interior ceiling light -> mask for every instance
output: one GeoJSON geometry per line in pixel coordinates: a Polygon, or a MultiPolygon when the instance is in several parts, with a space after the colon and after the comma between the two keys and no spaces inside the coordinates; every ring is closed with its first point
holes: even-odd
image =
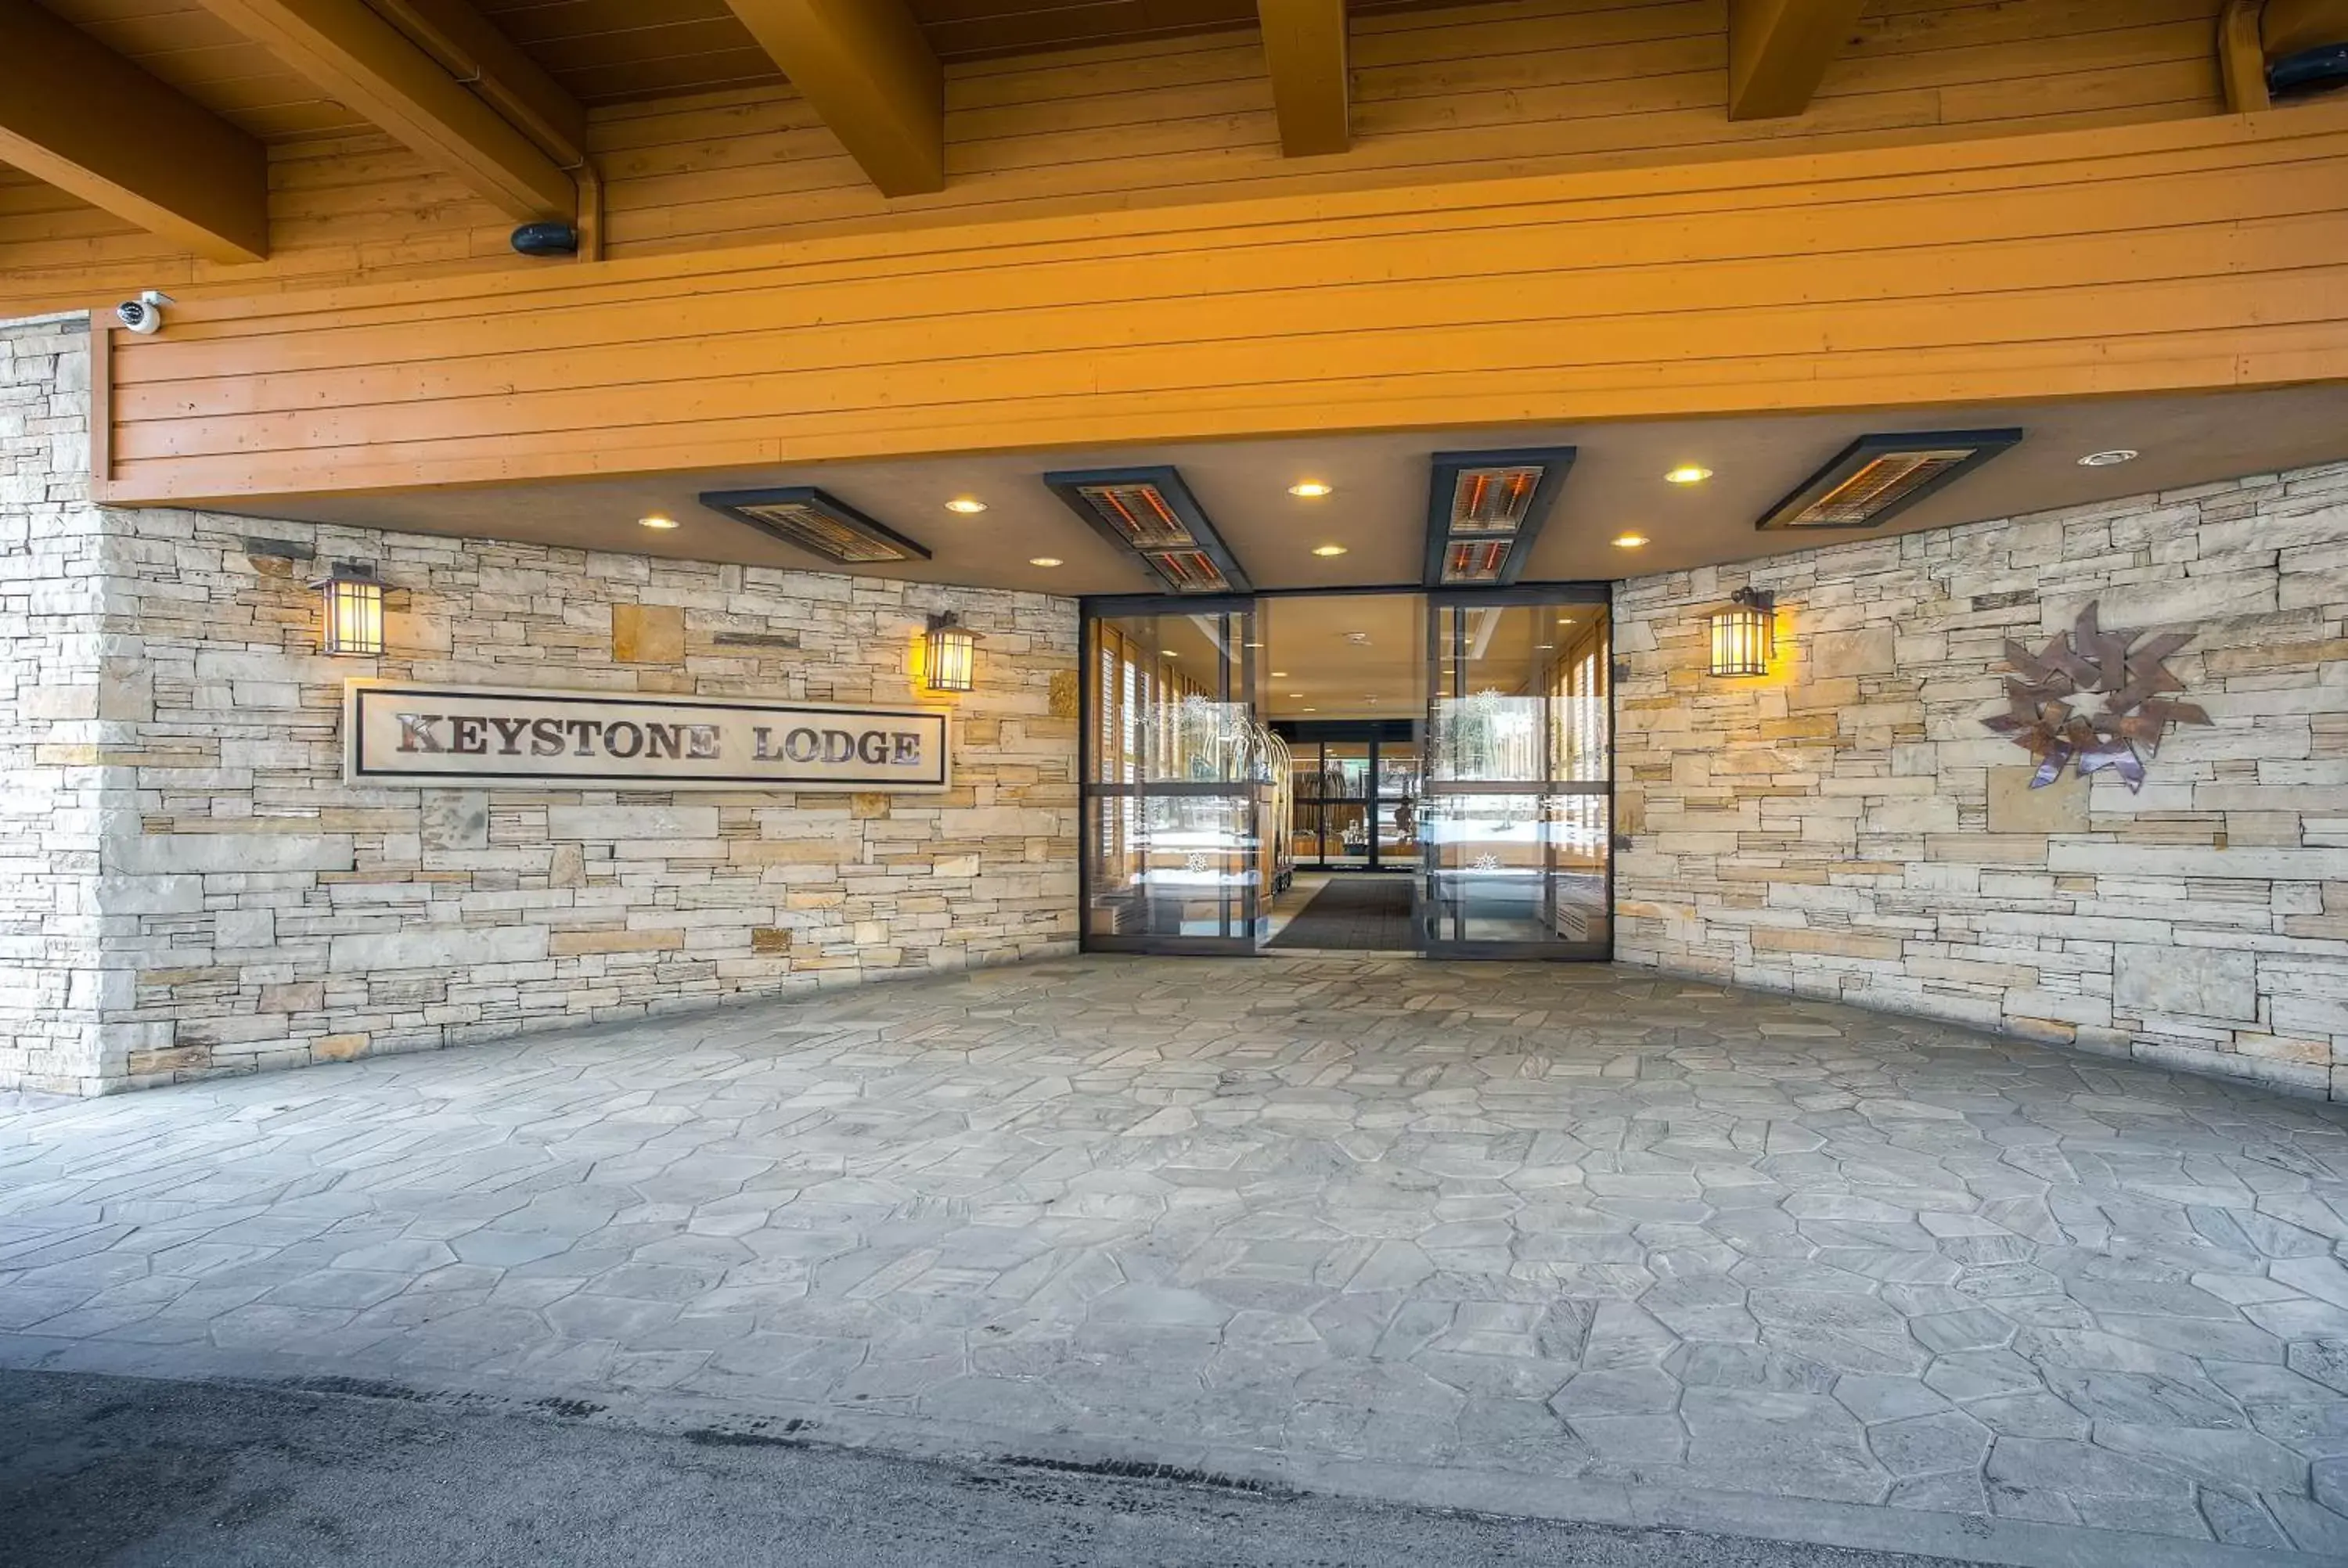
{"type": "Polygon", "coordinates": [[[640,526],[648,529],[664,531],[676,529],[680,526],[675,518],[664,514],[656,512],[646,514],[638,519],[640,526]]]}
{"type": "Polygon", "coordinates": [[[1332,543],[1314,547],[1312,552],[1315,557],[1333,558],[1348,554],[1348,547],[1332,543]]]}
{"type": "Polygon", "coordinates": [[[1649,542],[1647,536],[1633,532],[1625,532],[1615,537],[1611,542],[1615,548],[1627,549],[1642,548],[1649,542]]]}
{"type": "Polygon", "coordinates": [[[1279,671],[1270,671],[1271,678],[1275,679],[1282,679],[1287,678],[1289,672],[1279,671]]]}
{"type": "Polygon", "coordinates": [[[1046,473],[1043,481],[1077,516],[1109,540],[1135,553],[1172,591],[1182,594],[1251,590],[1251,584],[1173,466],[1046,473]]]}
{"type": "Polygon", "coordinates": [[[929,549],[818,488],[802,487],[702,493],[700,503],[781,541],[839,564],[861,565],[931,559],[929,549]]]}
{"type": "Polygon", "coordinates": [[[2116,466],[2135,460],[2140,454],[2136,449],[2116,448],[2086,454],[2076,460],[2079,466],[2100,467],[2116,466]]]}
{"type": "Polygon", "coordinates": [[[1060,558],[1045,557],[1029,558],[1028,565],[1047,569],[1059,567],[1065,563],[1060,558]]]}
{"type": "Polygon", "coordinates": [[[1692,485],[1700,483],[1713,477],[1713,470],[1701,466],[1690,464],[1676,466],[1667,472],[1664,477],[1667,482],[1676,485],[1692,485]]]}
{"type": "Polygon", "coordinates": [[[961,514],[973,515],[987,511],[988,504],[971,497],[962,497],[944,502],[946,509],[961,514]]]}
{"type": "Polygon", "coordinates": [[[1307,480],[1288,487],[1290,494],[1302,497],[1315,498],[1325,497],[1333,493],[1333,487],[1323,482],[1307,480]]]}
{"type": "Polygon", "coordinates": [[[1425,586],[1506,585],[1516,581],[1577,453],[1573,447],[1559,447],[1435,454],[1428,493],[1425,586]]]}
{"type": "Polygon", "coordinates": [[[1867,436],[1856,440],[1756,521],[1757,528],[1869,528],[1879,525],[2023,439],[2019,428],[1867,436]]]}

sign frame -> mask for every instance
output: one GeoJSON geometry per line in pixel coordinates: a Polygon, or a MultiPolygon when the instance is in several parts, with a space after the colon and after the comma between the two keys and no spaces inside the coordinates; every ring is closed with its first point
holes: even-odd
{"type": "MultiPolygon", "coordinates": [[[[376,787],[548,791],[703,791],[850,794],[871,793],[939,794],[953,788],[953,709],[909,704],[847,704],[781,699],[461,684],[355,676],[345,682],[342,723],[343,777],[346,784],[376,787]],[[391,698],[448,702],[514,702],[574,711],[586,721],[614,708],[680,714],[773,715],[778,731],[797,715],[822,723],[845,719],[897,721],[934,742],[933,763],[923,766],[919,780],[878,775],[868,777],[793,774],[791,759],[778,753],[761,771],[702,776],[664,773],[607,758],[614,772],[496,772],[461,766],[386,766],[366,745],[368,704],[391,698]]],[[[510,750],[436,755],[509,756],[510,750]]]]}

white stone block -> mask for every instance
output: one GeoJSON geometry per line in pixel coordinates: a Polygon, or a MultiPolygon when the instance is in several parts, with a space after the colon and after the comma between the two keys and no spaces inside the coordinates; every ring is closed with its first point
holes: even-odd
{"type": "Polygon", "coordinates": [[[2115,947],[2113,1001],[2122,1010],[2255,1022],[2259,1016],[2256,954],[2215,948],[2125,944],[2115,947]]]}

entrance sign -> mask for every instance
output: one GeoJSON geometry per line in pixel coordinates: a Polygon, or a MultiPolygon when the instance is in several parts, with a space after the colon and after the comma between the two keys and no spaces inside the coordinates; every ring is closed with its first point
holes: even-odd
{"type": "Polygon", "coordinates": [[[345,683],[345,779],[353,783],[428,785],[553,785],[596,787],[836,789],[863,792],[940,792],[950,784],[950,716],[942,710],[524,689],[444,686],[356,680],[345,683]]]}

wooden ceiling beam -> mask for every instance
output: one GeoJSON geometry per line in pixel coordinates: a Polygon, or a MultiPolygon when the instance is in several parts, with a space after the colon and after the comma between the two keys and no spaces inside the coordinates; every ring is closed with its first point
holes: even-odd
{"type": "Polygon", "coordinates": [[[579,101],[467,0],[371,0],[371,5],[525,134],[561,167],[574,169],[585,161],[587,116],[579,101]]]}
{"type": "Polygon", "coordinates": [[[1343,152],[1350,146],[1349,85],[1345,0],[1259,0],[1259,12],[1283,155],[1300,157],[1343,152]]]}
{"type": "Polygon", "coordinates": [[[943,78],[942,67],[905,0],[727,0],[732,9],[799,94],[807,99],[882,194],[892,197],[934,192],[943,189],[943,78]]]}
{"type": "Polygon", "coordinates": [[[1731,0],[1728,118],[1737,120],[1789,117],[1803,113],[1863,7],[1864,0],[1731,0]]]}
{"type": "Polygon", "coordinates": [[[261,144],[30,0],[0,0],[0,160],[211,261],[256,261],[268,253],[267,165],[261,144]]]}
{"type": "Polygon", "coordinates": [[[513,220],[570,220],[577,213],[577,194],[572,179],[546,152],[362,0],[200,0],[209,10],[264,47],[291,68],[425,158],[452,172],[513,220]]]}

